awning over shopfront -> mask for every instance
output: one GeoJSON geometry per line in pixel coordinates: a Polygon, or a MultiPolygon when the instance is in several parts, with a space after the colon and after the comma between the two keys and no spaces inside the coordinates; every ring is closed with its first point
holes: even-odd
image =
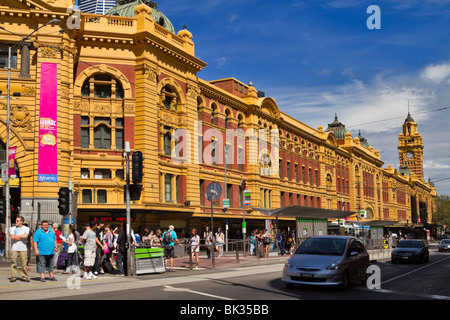
{"type": "Polygon", "coordinates": [[[398,221],[379,220],[372,220],[370,221],[347,221],[347,223],[350,223],[362,226],[379,227],[385,227],[392,226],[398,223],[398,221]]]}
{"type": "Polygon", "coordinates": [[[323,219],[343,219],[348,217],[357,213],[358,212],[325,209],[308,207],[298,206],[290,206],[277,209],[253,208],[252,209],[270,217],[276,218],[280,217],[293,218],[300,218],[323,219]]]}

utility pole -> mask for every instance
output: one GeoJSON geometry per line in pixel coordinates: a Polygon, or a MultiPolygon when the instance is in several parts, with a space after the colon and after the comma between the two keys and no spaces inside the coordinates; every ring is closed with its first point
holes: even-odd
{"type": "MultiPolygon", "coordinates": [[[[8,167],[7,178],[5,184],[5,195],[6,209],[5,207],[6,215],[6,246],[5,257],[9,258],[10,256],[11,243],[10,234],[11,221],[10,210],[10,186],[9,171],[8,167]]],[[[6,124],[7,128],[6,145],[6,150],[7,154],[6,158],[8,161],[8,157],[10,145],[10,95],[11,73],[11,47],[9,47],[8,54],[8,69],[7,92],[7,107],[6,124]]]]}
{"type": "Polygon", "coordinates": [[[126,225],[127,243],[128,244],[127,251],[127,276],[132,276],[131,263],[131,257],[132,253],[131,246],[131,220],[130,197],[130,162],[129,158],[130,154],[130,144],[127,140],[125,143],[125,150],[124,154],[126,161],[126,184],[125,188],[126,200],[126,221],[127,227],[126,225]]]}

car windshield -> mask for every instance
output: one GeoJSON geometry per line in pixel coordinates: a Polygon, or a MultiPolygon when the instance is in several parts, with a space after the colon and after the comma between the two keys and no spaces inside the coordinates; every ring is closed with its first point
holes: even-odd
{"type": "Polygon", "coordinates": [[[339,256],[344,254],[347,239],[331,238],[309,238],[297,249],[296,254],[306,254],[329,255],[337,255],[339,256]]]}
{"type": "Polygon", "coordinates": [[[402,241],[398,244],[398,248],[421,248],[421,242],[417,241],[402,241]]]}
{"type": "Polygon", "coordinates": [[[444,244],[450,244],[450,239],[444,239],[446,240],[442,240],[441,243],[444,244]]]}

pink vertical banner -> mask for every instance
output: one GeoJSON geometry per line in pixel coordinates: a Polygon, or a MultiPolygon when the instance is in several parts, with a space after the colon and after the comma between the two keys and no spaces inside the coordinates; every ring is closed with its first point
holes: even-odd
{"type": "Polygon", "coordinates": [[[57,64],[49,63],[41,63],[41,70],[40,96],[39,141],[38,164],[38,181],[43,182],[58,182],[57,161],[57,78],[57,64]]]}
{"type": "Polygon", "coordinates": [[[16,174],[15,165],[15,161],[16,157],[17,147],[10,147],[8,153],[8,175],[13,176],[17,175],[16,174]]]}

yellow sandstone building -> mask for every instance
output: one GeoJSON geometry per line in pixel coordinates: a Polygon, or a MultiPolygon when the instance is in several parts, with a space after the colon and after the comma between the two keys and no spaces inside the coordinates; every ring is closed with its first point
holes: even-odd
{"type": "MultiPolygon", "coordinates": [[[[73,2],[66,0],[1,0],[0,30],[2,67],[7,68],[8,48],[12,46],[11,94],[20,92],[20,97],[11,101],[11,146],[17,147],[16,164],[18,175],[11,183],[12,207],[34,225],[43,219],[60,222],[57,206],[58,189],[72,183],[76,205],[73,210],[79,226],[93,219],[103,218],[107,223],[118,224],[125,215],[124,191],[125,173],[124,144],[129,141],[132,151],[143,151],[144,174],[141,198],[131,204],[134,229],[144,226],[154,229],[174,224],[177,230],[188,233],[192,227],[202,228],[210,224],[211,204],[204,195],[211,182],[221,183],[223,190],[221,197],[213,204],[215,227],[228,223],[231,236],[238,238],[244,213],[248,230],[264,227],[268,210],[292,206],[347,212],[353,221],[385,221],[381,225],[426,227],[431,223],[435,205],[436,190],[423,176],[423,144],[414,119],[409,114],[399,136],[400,168],[385,167],[379,153],[361,137],[353,137],[336,118],[328,127],[312,128],[282,112],[275,99],[266,97],[251,84],[245,84],[233,78],[205,82],[196,75],[207,65],[196,57],[193,36],[186,28],[175,33],[173,25],[153,1],[119,1],[105,16],[73,12],[73,2]],[[45,102],[41,95],[48,80],[43,76],[42,67],[49,65],[56,66],[57,181],[41,181],[39,172],[44,156],[40,149],[40,120],[45,102]],[[243,181],[251,194],[251,206],[243,208],[243,181]],[[53,19],[61,20],[59,25],[44,25],[53,19]],[[226,193],[230,208],[222,208],[226,193]],[[252,143],[252,136],[267,143],[252,143]],[[182,149],[178,154],[172,151],[180,144],[182,149]],[[365,211],[365,218],[358,215],[365,211]]],[[[2,140],[2,162],[6,162],[6,98],[0,101],[0,136],[2,140]]],[[[2,97],[6,95],[8,78],[7,69],[0,69],[2,97]]],[[[295,217],[279,217],[280,227],[295,227],[295,217]]]]}

